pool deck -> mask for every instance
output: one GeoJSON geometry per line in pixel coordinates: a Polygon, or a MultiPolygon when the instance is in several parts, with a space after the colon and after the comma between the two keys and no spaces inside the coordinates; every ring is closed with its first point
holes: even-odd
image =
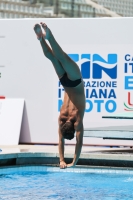
{"type": "MultiPolygon", "coordinates": [[[[1,148],[2,150],[0,153],[0,167],[4,166],[8,166],[29,165],[45,165],[58,166],[59,160],[58,146],[56,145],[14,145],[12,146],[0,146],[0,150],[1,148]]],[[[112,167],[116,167],[133,168],[133,149],[128,147],[118,148],[99,147],[83,146],[79,161],[78,161],[77,165],[84,166],[95,166],[112,167]]],[[[70,163],[72,160],[74,154],[75,146],[70,146],[66,145],[65,148],[65,157],[66,163],[70,163]]]]}

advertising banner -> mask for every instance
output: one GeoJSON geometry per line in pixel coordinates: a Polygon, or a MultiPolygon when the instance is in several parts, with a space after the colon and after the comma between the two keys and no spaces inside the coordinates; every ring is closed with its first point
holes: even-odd
{"type": "MultiPolygon", "coordinates": [[[[51,62],[44,56],[40,43],[37,39],[33,29],[34,24],[44,21],[48,25],[57,41],[65,52],[78,64],[83,78],[86,100],[86,106],[84,120],[84,128],[91,129],[114,126],[122,126],[128,130],[132,130],[133,126],[132,120],[103,119],[102,116],[125,112],[125,113],[133,111],[133,55],[132,51],[133,47],[133,31],[131,25],[133,22],[133,18],[103,18],[99,19],[44,19],[40,19],[6,20],[0,20],[1,27],[0,40],[0,96],[4,96],[7,98],[21,98],[25,99],[24,111],[20,139],[20,143],[58,143],[58,118],[60,109],[63,102],[64,90],[55,72],[51,62]]],[[[84,143],[87,144],[97,143],[97,139],[84,138],[84,143]]],[[[75,139],[72,141],[65,141],[70,144],[75,143],[75,139]]],[[[103,141],[99,140],[102,145],[103,141]]]]}
{"type": "MultiPolygon", "coordinates": [[[[93,45],[89,46],[89,50],[87,45],[85,46],[80,45],[80,49],[78,52],[74,46],[65,47],[70,54],[68,54],[78,65],[81,71],[84,83],[85,94],[86,98],[86,106],[84,122],[86,128],[95,127],[101,127],[113,125],[126,125],[131,124],[131,121],[111,120],[106,119],[102,119],[102,116],[112,114],[114,113],[129,112],[133,111],[133,92],[132,94],[133,86],[133,79],[132,75],[133,71],[132,64],[133,66],[132,55],[132,45],[124,45],[125,49],[122,49],[122,45],[101,45],[97,46],[93,45]],[[96,53],[94,52],[96,48],[96,53]]],[[[58,112],[63,102],[64,90],[59,81],[58,84],[58,112]]],[[[53,107],[56,108],[56,106],[53,107]]]]}

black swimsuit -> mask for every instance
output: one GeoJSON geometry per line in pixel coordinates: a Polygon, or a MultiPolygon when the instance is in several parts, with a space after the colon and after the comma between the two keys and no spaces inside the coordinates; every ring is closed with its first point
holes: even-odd
{"type": "Polygon", "coordinates": [[[60,83],[61,81],[62,86],[67,87],[75,87],[81,83],[82,79],[81,78],[74,81],[70,80],[67,76],[67,74],[66,72],[63,76],[63,77],[60,78],[60,83]]]}

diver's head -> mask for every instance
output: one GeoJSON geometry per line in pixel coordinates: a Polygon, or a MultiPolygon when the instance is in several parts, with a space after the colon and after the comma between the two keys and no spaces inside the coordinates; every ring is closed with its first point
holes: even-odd
{"type": "Polygon", "coordinates": [[[74,128],[74,123],[73,123],[69,121],[66,122],[62,125],[60,129],[62,134],[64,138],[70,140],[74,138],[75,129],[74,128]]]}

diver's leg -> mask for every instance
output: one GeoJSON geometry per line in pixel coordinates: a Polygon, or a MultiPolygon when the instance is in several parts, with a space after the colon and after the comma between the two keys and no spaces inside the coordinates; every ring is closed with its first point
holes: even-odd
{"type": "Polygon", "coordinates": [[[53,52],[46,42],[44,38],[43,40],[44,36],[44,33],[43,35],[41,28],[39,24],[37,24],[34,26],[34,30],[37,36],[38,40],[40,40],[40,43],[42,47],[44,55],[49,59],[52,63],[59,78],[63,76],[62,75],[66,72],[65,71],[62,66],[58,59],[54,56],[53,52]]]}
{"type": "Polygon", "coordinates": [[[49,42],[52,48],[53,52],[55,56],[60,62],[62,65],[62,66],[66,72],[68,76],[71,80],[75,80],[81,78],[81,74],[78,66],[62,49],[57,42],[54,37],[50,29],[49,29],[45,23],[41,23],[41,24],[45,31],[44,36],[45,34],[44,39],[47,39],[49,42]]]}

